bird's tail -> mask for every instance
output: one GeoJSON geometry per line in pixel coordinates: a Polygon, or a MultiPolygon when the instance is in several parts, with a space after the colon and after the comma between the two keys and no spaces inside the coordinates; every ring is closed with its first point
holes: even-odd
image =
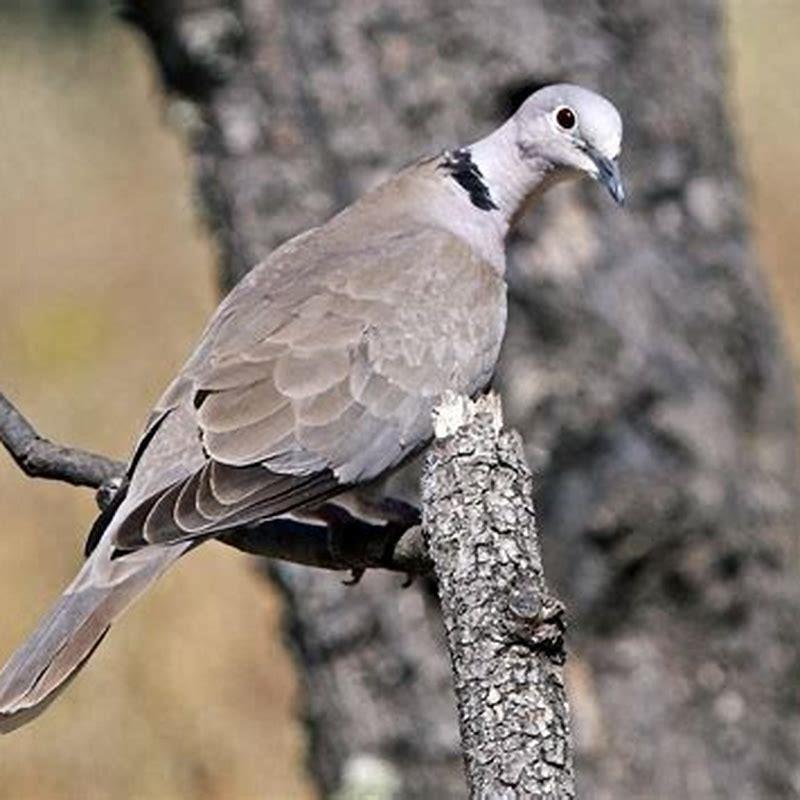
{"type": "Polygon", "coordinates": [[[13,655],[0,673],[0,733],[7,733],[39,715],[77,673],[92,654],[116,618],[181,555],[193,545],[185,543],[170,545],[151,545],[112,560],[109,547],[101,543],[85,563],[78,575],[28,639],[13,655]]]}

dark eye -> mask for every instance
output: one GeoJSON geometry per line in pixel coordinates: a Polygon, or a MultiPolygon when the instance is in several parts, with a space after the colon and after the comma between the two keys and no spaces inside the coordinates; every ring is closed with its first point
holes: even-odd
{"type": "Polygon", "coordinates": [[[576,124],[576,116],[574,111],[568,107],[560,107],[556,113],[556,121],[560,127],[566,130],[572,129],[576,124]]]}

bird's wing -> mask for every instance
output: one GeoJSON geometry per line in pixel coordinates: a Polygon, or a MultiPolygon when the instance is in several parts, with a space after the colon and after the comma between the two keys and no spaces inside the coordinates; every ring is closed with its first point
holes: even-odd
{"type": "Polygon", "coordinates": [[[431,438],[431,407],[446,388],[473,393],[489,382],[504,324],[504,286],[501,278],[462,241],[442,230],[417,225],[372,231],[355,240],[347,225],[330,224],[290,242],[249,275],[226,299],[209,325],[199,347],[160,404],[137,452],[131,483],[136,502],[126,502],[126,518],[115,525],[115,543],[120,549],[209,535],[255,519],[268,518],[313,505],[355,483],[367,482],[395,466],[431,438]],[[170,436],[191,441],[192,456],[182,465],[170,461],[170,436]],[[169,415],[181,415],[183,424],[170,423],[169,415]]]}

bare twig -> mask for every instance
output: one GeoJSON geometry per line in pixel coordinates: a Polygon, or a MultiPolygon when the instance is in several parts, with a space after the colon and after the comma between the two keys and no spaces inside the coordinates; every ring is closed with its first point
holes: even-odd
{"type": "Polygon", "coordinates": [[[512,800],[543,798],[562,800],[575,797],[567,706],[563,678],[563,606],[549,594],[544,579],[532,503],[531,478],[518,434],[503,430],[499,402],[491,396],[474,403],[459,397],[441,407],[437,434],[445,436],[432,447],[423,481],[423,519],[436,574],[454,675],[463,748],[471,798],[512,800]]]}
{"type": "Polygon", "coordinates": [[[16,463],[28,476],[66,482],[73,485],[97,488],[124,473],[125,464],[88,451],[56,444],[40,436],[28,421],[4,395],[0,392],[0,440],[16,463]]]}

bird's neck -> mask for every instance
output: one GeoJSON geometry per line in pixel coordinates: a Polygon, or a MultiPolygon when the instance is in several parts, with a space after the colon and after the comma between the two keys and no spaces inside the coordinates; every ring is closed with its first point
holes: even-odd
{"type": "Polygon", "coordinates": [[[545,163],[522,157],[518,144],[515,119],[511,119],[486,137],[465,148],[482,179],[483,185],[494,206],[494,213],[500,215],[506,234],[519,213],[540,195],[551,184],[553,176],[547,169],[545,163]]]}
{"type": "Polygon", "coordinates": [[[425,208],[426,218],[436,220],[438,224],[466,241],[501,273],[505,271],[505,241],[515,219],[523,209],[549,186],[555,173],[548,171],[545,163],[522,157],[517,143],[516,126],[513,119],[487,137],[469,146],[443,152],[432,164],[430,174],[435,175],[436,185],[444,190],[427,192],[425,208]]]}

